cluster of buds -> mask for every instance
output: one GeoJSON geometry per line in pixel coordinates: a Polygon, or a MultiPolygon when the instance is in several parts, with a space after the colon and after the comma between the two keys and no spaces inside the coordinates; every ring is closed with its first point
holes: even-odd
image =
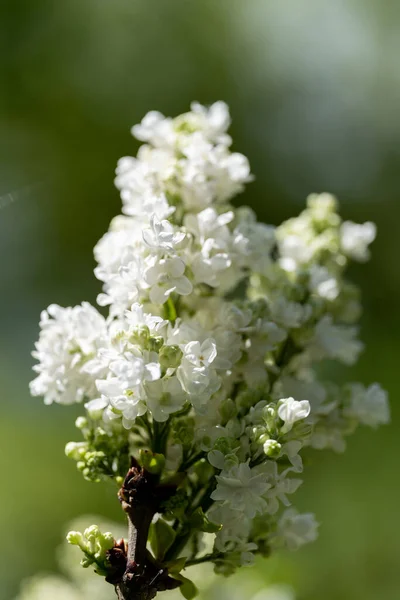
{"type": "Polygon", "coordinates": [[[81,565],[85,568],[95,564],[95,571],[100,575],[107,576],[109,568],[108,561],[108,553],[116,544],[112,533],[108,532],[102,533],[97,525],[92,525],[86,529],[83,533],[76,531],[70,531],[67,536],[68,543],[78,546],[85,556],[81,561],[81,565]]]}

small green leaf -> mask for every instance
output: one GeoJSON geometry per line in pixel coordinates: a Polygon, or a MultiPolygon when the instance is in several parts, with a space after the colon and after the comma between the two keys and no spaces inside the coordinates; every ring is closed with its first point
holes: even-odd
{"type": "Polygon", "coordinates": [[[207,533],[215,533],[221,530],[221,525],[211,522],[208,518],[204,513],[200,506],[190,517],[190,523],[193,528],[207,533]]]}
{"type": "Polygon", "coordinates": [[[180,572],[185,566],[187,559],[187,557],[182,557],[165,563],[164,564],[170,574],[175,575],[179,574],[180,572]]]}
{"type": "Polygon", "coordinates": [[[161,518],[151,525],[149,539],[151,547],[156,559],[162,561],[167,551],[175,540],[176,533],[172,527],[161,518]]]}
{"type": "Polygon", "coordinates": [[[143,467],[149,472],[153,474],[159,474],[163,471],[165,464],[165,456],[162,454],[153,453],[145,449],[140,449],[140,461],[143,467]]]}
{"type": "Polygon", "coordinates": [[[181,575],[175,577],[180,580],[182,584],[179,588],[180,591],[183,596],[186,600],[191,600],[197,596],[198,594],[198,590],[194,583],[190,580],[186,578],[181,575]]]}

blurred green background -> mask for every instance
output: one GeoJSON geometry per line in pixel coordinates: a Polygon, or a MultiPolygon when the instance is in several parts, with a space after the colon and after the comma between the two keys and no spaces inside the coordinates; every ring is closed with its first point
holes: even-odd
{"type": "Polygon", "coordinates": [[[187,110],[192,99],[206,104],[223,98],[231,107],[235,148],[249,156],[256,179],[238,201],[252,205],[262,219],[275,224],[301,210],[307,193],[327,190],[340,196],[343,217],[358,221],[375,220],[380,230],[369,265],[353,268],[352,276],[364,289],[363,337],[368,347],[357,367],[337,372],[336,377],[382,382],[392,397],[393,424],[378,431],[362,430],[350,441],[346,455],[314,454],[297,501],[300,508],[315,511],[321,524],[319,541],[293,555],[258,563],[258,576],[267,581],[287,581],[295,587],[299,600],[397,600],[400,596],[400,489],[398,461],[400,450],[397,397],[399,387],[400,283],[399,269],[400,101],[400,4],[389,0],[66,0],[2,0],[0,12],[0,377],[1,381],[0,522],[0,600],[10,600],[16,593],[22,579],[38,571],[56,569],[54,547],[60,543],[65,522],[85,511],[120,519],[113,489],[85,482],[63,455],[63,445],[76,436],[73,423],[79,408],[45,407],[28,393],[32,362],[30,352],[37,337],[39,311],[53,301],[65,305],[94,300],[100,288],[93,275],[92,249],[121,205],[112,181],[117,158],[137,151],[128,129],[152,108],[173,115],[187,110]]]}

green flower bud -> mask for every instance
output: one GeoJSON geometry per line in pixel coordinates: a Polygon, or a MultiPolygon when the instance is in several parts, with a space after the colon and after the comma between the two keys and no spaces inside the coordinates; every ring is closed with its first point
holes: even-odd
{"type": "Polygon", "coordinates": [[[277,415],[276,407],[270,404],[265,407],[262,414],[268,431],[274,431],[277,415]]]}
{"type": "Polygon", "coordinates": [[[75,422],[75,426],[79,429],[82,430],[88,427],[88,422],[86,418],[82,416],[81,416],[77,418],[75,422]]]}
{"type": "Polygon", "coordinates": [[[139,345],[143,347],[147,346],[150,337],[150,333],[149,328],[145,325],[139,325],[132,334],[130,340],[133,344],[135,344],[139,345]]]}
{"type": "Polygon", "coordinates": [[[281,449],[281,444],[275,440],[271,439],[267,439],[269,440],[266,440],[263,446],[264,452],[266,455],[272,458],[275,458],[279,456],[281,449]]]}
{"type": "Polygon", "coordinates": [[[160,336],[151,336],[148,341],[148,346],[149,350],[156,352],[159,352],[160,348],[162,347],[164,343],[164,339],[160,336]]]}
{"type": "Polygon", "coordinates": [[[98,482],[100,481],[100,478],[94,475],[89,467],[87,467],[81,471],[85,479],[89,481],[98,482]]]}
{"type": "Polygon", "coordinates": [[[95,562],[94,559],[87,556],[85,556],[85,557],[81,559],[80,563],[83,568],[87,568],[89,567],[95,562]]]}
{"type": "Polygon", "coordinates": [[[251,439],[257,442],[264,443],[268,438],[269,440],[269,436],[265,431],[265,427],[264,427],[260,425],[258,426],[254,426],[251,430],[251,439]]]}
{"type": "Polygon", "coordinates": [[[89,541],[93,541],[97,538],[100,533],[99,527],[97,525],[93,525],[84,530],[84,537],[86,537],[89,541]]]}
{"type": "Polygon", "coordinates": [[[231,454],[235,446],[235,441],[237,441],[232,438],[226,437],[220,437],[214,442],[213,449],[216,450],[220,451],[223,455],[231,454]]]}
{"type": "Polygon", "coordinates": [[[78,461],[82,459],[87,450],[88,446],[87,442],[70,442],[66,444],[65,453],[67,457],[78,461]]]}
{"type": "Polygon", "coordinates": [[[115,543],[114,535],[110,532],[105,532],[103,535],[102,533],[98,539],[98,542],[102,549],[102,550],[106,551],[114,547],[115,543]]]}
{"type": "Polygon", "coordinates": [[[313,218],[319,221],[323,219],[327,219],[335,213],[338,209],[338,202],[336,198],[332,195],[327,193],[319,194],[310,194],[307,198],[307,206],[308,210],[312,213],[313,218]]]}
{"type": "Polygon", "coordinates": [[[82,533],[77,531],[71,531],[67,534],[66,538],[68,543],[72,545],[76,545],[80,547],[84,547],[84,539],[82,533]]]}
{"type": "Polygon", "coordinates": [[[103,409],[93,408],[89,409],[87,409],[87,412],[91,420],[92,419],[94,421],[98,421],[102,420],[103,413],[103,409]]]}
{"type": "Polygon", "coordinates": [[[159,360],[160,364],[163,369],[173,368],[177,368],[181,361],[182,356],[182,352],[177,345],[163,345],[159,352],[159,360]]]}

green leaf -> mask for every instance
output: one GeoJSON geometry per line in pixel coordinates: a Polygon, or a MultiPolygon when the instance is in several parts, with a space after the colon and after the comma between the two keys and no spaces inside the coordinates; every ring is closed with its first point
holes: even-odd
{"type": "Polygon", "coordinates": [[[167,551],[175,540],[176,533],[172,527],[162,519],[160,519],[150,525],[149,537],[150,545],[156,559],[162,561],[167,551]]]}
{"type": "Polygon", "coordinates": [[[153,453],[145,449],[140,449],[140,461],[143,467],[149,472],[153,474],[159,474],[163,471],[165,464],[165,457],[163,454],[153,453]]]}
{"type": "Polygon", "coordinates": [[[164,564],[170,574],[175,575],[179,574],[180,572],[185,566],[187,559],[187,557],[182,557],[165,563],[164,564]]]}
{"type": "Polygon", "coordinates": [[[208,518],[204,513],[200,506],[190,517],[190,525],[195,529],[208,533],[215,533],[221,530],[222,526],[215,523],[211,522],[208,518]]]}
{"type": "Polygon", "coordinates": [[[198,594],[198,590],[194,583],[190,580],[186,578],[181,575],[175,577],[180,580],[182,584],[179,588],[180,591],[183,596],[186,600],[191,600],[197,596],[198,594]]]}

